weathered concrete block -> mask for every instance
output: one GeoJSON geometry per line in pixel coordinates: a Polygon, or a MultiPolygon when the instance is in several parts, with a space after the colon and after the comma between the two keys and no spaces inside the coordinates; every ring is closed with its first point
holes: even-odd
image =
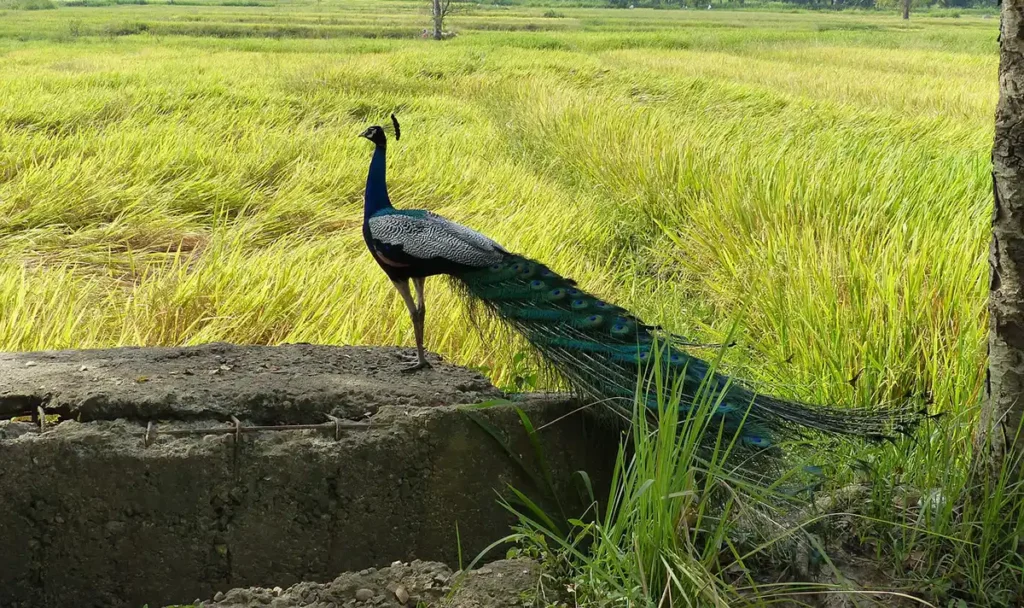
{"type": "MultiPolygon", "coordinates": [[[[41,433],[20,423],[0,422],[0,607],[56,606],[156,606],[187,601],[239,586],[287,586],[301,580],[328,581],[342,572],[418,558],[456,563],[456,524],[465,556],[471,556],[507,532],[511,519],[495,500],[508,483],[541,497],[519,465],[460,407],[501,396],[484,378],[470,371],[437,362],[432,370],[410,375],[399,373],[401,350],[313,346],[260,347],[210,346],[180,349],[140,349],[12,354],[0,355],[0,419],[42,408],[67,419],[41,433]],[[232,415],[243,425],[322,424],[328,415],[369,424],[367,429],[319,429],[235,433],[232,415]],[[165,433],[212,428],[227,432],[172,436],[165,433]]],[[[551,423],[541,433],[560,498],[575,507],[582,506],[571,478],[575,470],[586,469],[599,483],[606,478],[617,447],[617,435],[582,414],[567,416],[574,404],[564,400],[530,399],[520,404],[538,427],[551,423]]],[[[533,451],[512,406],[499,405],[475,411],[529,463],[533,451]]]]}

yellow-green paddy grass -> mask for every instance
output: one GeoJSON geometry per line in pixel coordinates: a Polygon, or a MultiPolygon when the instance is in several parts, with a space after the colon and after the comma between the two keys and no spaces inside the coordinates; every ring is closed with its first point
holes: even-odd
{"type": "MultiPolygon", "coordinates": [[[[850,449],[876,462],[893,484],[910,483],[919,488],[963,488],[985,363],[990,151],[997,86],[997,19],[915,17],[908,23],[884,14],[623,10],[475,6],[450,20],[460,36],[441,44],[420,38],[428,3],[323,1],[252,6],[193,5],[91,6],[0,13],[0,348],[14,350],[235,342],[243,343],[412,344],[411,324],[392,287],[364,250],[360,230],[362,190],[371,149],[357,134],[395,110],[403,123],[403,139],[389,148],[389,182],[395,206],[429,209],[482,231],[511,249],[542,260],[591,289],[683,335],[714,342],[738,320],[740,344],[727,357],[731,368],[785,396],[837,404],[888,402],[928,391],[946,418],[908,445],[850,449]]],[[[456,363],[489,367],[499,385],[510,381],[514,351],[469,327],[443,281],[428,282],[427,346],[456,363]]],[[[974,538],[949,516],[938,532],[961,535],[950,551],[973,551],[974,538]]],[[[912,531],[890,540],[898,563],[916,550],[912,531]]],[[[989,574],[979,570],[969,583],[981,590],[989,574]]],[[[937,556],[921,570],[942,567],[937,556]]]]}

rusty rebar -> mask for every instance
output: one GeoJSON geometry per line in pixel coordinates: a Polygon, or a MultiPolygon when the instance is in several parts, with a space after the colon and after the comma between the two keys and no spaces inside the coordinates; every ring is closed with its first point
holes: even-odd
{"type": "Polygon", "coordinates": [[[230,426],[209,427],[190,429],[175,429],[159,430],[151,420],[147,425],[146,431],[143,433],[146,446],[150,445],[157,435],[178,436],[205,435],[219,435],[234,434],[237,442],[243,433],[315,430],[313,431],[333,431],[336,440],[340,440],[343,430],[355,430],[362,431],[370,429],[372,425],[368,423],[350,422],[345,422],[333,416],[328,415],[330,421],[326,423],[264,426],[245,426],[233,415],[230,426]]]}
{"type": "MultiPolygon", "coordinates": [[[[316,431],[332,431],[335,439],[340,440],[345,430],[356,431],[365,431],[373,427],[371,423],[346,421],[329,414],[324,415],[330,420],[326,423],[265,426],[261,425],[253,426],[244,426],[236,416],[232,415],[230,421],[230,426],[207,427],[190,429],[176,429],[158,430],[156,424],[152,421],[147,422],[145,431],[138,434],[143,437],[145,447],[149,447],[158,435],[178,436],[235,434],[236,442],[240,440],[241,435],[247,433],[293,431],[311,430],[316,431]]],[[[41,433],[47,432],[49,428],[46,419],[46,413],[43,407],[39,405],[34,412],[41,433]]]]}

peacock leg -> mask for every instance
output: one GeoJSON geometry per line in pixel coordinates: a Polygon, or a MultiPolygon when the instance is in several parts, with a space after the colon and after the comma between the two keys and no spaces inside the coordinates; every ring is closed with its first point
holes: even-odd
{"type": "Polygon", "coordinates": [[[422,276],[417,276],[413,281],[413,285],[416,289],[416,314],[413,318],[413,328],[416,332],[416,348],[417,364],[421,367],[429,367],[430,363],[427,360],[427,354],[423,347],[423,335],[426,331],[427,327],[427,305],[424,293],[424,289],[427,279],[422,276]]]}
{"type": "Polygon", "coordinates": [[[413,298],[408,281],[392,281],[395,287],[402,297],[406,305],[413,323],[417,346],[417,361],[411,365],[402,369],[403,372],[411,372],[420,369],[430,367],[430,363],[426,360],[423,344],[423,318],[413,298]]]}
{"type": "Polygon", "coordinates": [[[417,307],[419,314],[423,317],[425,317],[425,277],[417,277],[412,280],[416,291],[417,301],[417,307]]]}
{"type": "Polygon", "coordinates": [[[424,289],[427,279],[422,276],[413,277],[413,286],[416,287],[416,313],[413,317],[413,328],[416,332],[416,347],[417,365],[429,368],[430,364],[427,360],[427,354],[423,347],[423,336],[426,331],[427,325],[427,304],[424,289]]]}

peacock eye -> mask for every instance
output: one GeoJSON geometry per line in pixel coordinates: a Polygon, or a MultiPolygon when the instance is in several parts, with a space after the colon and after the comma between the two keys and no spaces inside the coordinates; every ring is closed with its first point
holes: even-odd
{"type": "Polygon", "coordinates": [[[539,280],[532,280],[530,284],[531,289],[538,290],[544,289],[546,286],[544,282],[539,280]]]}
{"type": "Polygon", "coordinates": [[[571,306],[575,309],[582,309],[587,307],[587,301],[582,299],[577,299],[572,301],[571,306]]]}
{"type": "Polygon", "coordinates": [[[619,323],[612,326],[611,330],[611,334],[615,336],[626,336],[629,332],[629,326],[619,323]]]}
{"type": "Polygon", "coordinates": [[[683,359],[680,355],[676,354],[672,354],[669,359],[671,363],[678,363],[682,361],[683,359]]]}
{"type": "Polygon", "coordinates": [[[602,301],[598,301],[594,304],[596,308],[603,309],[608,309],[612,307],[608,304],[602,301]]]}
{"type": "Polygon", "coordinates": [[[568,291],[569,294],[574,297],[581,295],[582,295],[583,292],[578,289],[574,288],[570,288],[568,291]]]}
{"type": "Polygon", "coordinates": [[[747,444],[754,447],[763,448],[769,447],[772,443],[767,439],[762,437],[756,436],[743,436],[742,441],[747,444]]]}
{"type": "Polygon", "coordinates": [[[502,270],[504,266],[500,263],[490,265],[489,269],[492,271],[498,271],[502,270]]]}

